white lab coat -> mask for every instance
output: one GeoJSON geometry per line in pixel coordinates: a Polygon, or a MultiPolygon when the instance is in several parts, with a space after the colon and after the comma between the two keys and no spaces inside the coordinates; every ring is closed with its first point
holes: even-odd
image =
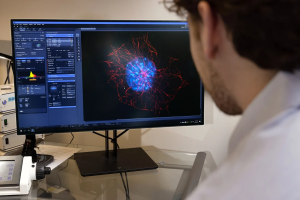
{"type": "Polygon", "coordinates": [[[300,71],[293,74],[285,72],[279,72],[247,108],[244,113],[230,140],[229,149],[229,154],[225,161],[201,184],[194,191],[187,199],[190,200],[300,200],[300,71]]]}

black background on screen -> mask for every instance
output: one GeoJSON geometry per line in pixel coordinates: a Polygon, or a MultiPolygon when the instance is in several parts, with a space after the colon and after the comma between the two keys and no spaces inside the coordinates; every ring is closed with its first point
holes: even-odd
{"type": "Polygon", "coordinates": [[[181,32],[161,31],[157,32],[152,31],[148,32],[115,31],[110,32],[98,31],[100,32],[82,32],[81,36],[82,46],[82,73],[83,83],[84,121],[96,121],[121,119],[144,118],[179,116],[201,115],[200,104],[200,80],[192,60],[189,47],[189,39],[188,32],[183,31],[181,32]],[[169,102],[169,113],[165,112],[159,114],[152,111],[143,111],[119,102],[117,90],[108,83],[108,76],[105,70],[109,66],[103,62],[109,60],[108,54],[112,52],[112,46],[119,47],[124,43],[129,44],[132,37],[141,36],[148,34],[150,43],[157,50],[160,61],[160,67],[166,67],[171,57],[179,59],[172,64],[181,72],[182,78],[190,83],[179,91],[173,101],[169,102]]]}

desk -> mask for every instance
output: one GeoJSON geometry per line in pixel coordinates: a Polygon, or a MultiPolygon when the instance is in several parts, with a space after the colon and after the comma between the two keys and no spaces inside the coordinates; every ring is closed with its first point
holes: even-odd
{"type": "MultiPolygon", "coordinates": [[[[120,174],[105,175],[89,177],[82,177],[79,172],[75,159],[71,158],[55,169],[43,180],[39,182],[34,181],[30,194],[28,196],[12,197],[0,197],[0,200],[4,199],[7,200],[44,199],[83,200],[120,200],[126,199],[124,188],[120,174]],[[59,178],[60,177],[62,187],[67,189],[57,194],[49,192],[45,192],[39,188],[49,189],[50,187],[59,186],[60,184],[59,178]],[[57,174],[59,170],[59,176],[57,174]]],[[[155,170],[133,172],[127,173],[129,182],[130,196],[132,200],[172,200],[181,199],[186,184],[197,154],[163,150],[149,150],[145,149],[146,153],[158,164],[159,168],[155,170]]],[[[82,148],[81,152],[105,150],[102,147],[75,145],[71,145],[68,147],[82,148]]],[[[51,145],[65,146],[65,144],[49,143],[44,144],[51,145]]]]}

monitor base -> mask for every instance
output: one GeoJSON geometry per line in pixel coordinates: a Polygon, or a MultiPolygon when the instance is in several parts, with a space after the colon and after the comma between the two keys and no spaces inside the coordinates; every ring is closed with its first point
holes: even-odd
{"type": "Polygon", "coordinates": [[[159,167],[157,165],[142,148],[133,148],[131,149],[117,149],[117,154],[112,150],[108,151],[110,155],[107,155],[107,151],[88,152],[80,153],[75,153],[74,156],[78,166],[80,172],[83,177],[90,176],[110,174],[128,172],[148,170],[155,169],[159,167]]]}

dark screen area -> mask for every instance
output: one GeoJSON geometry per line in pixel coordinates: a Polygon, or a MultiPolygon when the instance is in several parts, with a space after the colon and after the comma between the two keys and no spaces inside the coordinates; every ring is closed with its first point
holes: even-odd
{"type": "Polygon", "coordinates": [[[82,50],[82,63],[83,97],[84,121],[95,121],[121,119],[146,118],[160,117],[201,115],[200,104],[200,80],[191,57],[189,45],[189,37],[187,31],[114,31],[110,32],[106,31],[99,31],[95,32],[81,32],[82,50]],[[143,72],[136,70],[134,63],[141,64],[148,70],[145,76],[141,75],[143,72]],[[140,78],[147,83],[147,87],[140,89],[138,87],[140,83],[140,78]]]}

